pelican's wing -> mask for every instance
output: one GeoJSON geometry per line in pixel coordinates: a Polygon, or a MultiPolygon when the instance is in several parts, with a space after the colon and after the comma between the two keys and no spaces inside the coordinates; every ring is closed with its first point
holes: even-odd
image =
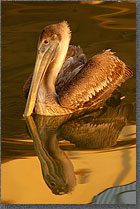
{"type": "Polygon", "coordinates": [[[56,91],[58,95],[62,87],[71,80],[72,80],[75,75],[79,72],[86,62],[86,57],[84,53],[83,55],[83,51],[80,46],[78,46],[70,45],[67,53],[65,61],[57,77],[55,85],[56,91]]]}
{"type": "Polygon", "coordinates": [[[63,85],[63,86],[59,92],[59,97],[58,97],[60,105],[67,108],[72,109],[76,109],[86,107],[88,107],[92,105],[95,105],[100,102],[105,100],[111,96],[112,92],[126,80],[132,76],[132,73],[129,67],[117,57],[114,54],[114,53],[109,50],[108,50],[103,51],[103,52],[92,57],[84,66],[75,76],[73,79],[63,85]]]}

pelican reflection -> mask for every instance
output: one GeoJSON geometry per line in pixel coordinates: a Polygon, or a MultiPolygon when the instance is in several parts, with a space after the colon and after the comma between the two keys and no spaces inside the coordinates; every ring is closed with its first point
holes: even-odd
{"type": "Polygon", "coordinates": [[[75,145],[74,149],[100,149],[109,147],[113,146],[117,143],[117,139],[121,131],[126,124],[129,113],[132,113],[133,105],[120,104],[116,107],[109,107],[98,110],[98,115],[96,111],[91,113],[90,114],[78,117],[77,116],[73,117],[69,115],[65,116],[51,116],[47,117],[45,116],[37,115],[26,117],[26,123],[31,136],[33,140],[35,149],[41,164],[42,173],[45,181],[48,186],[54,194],[59,195],[66,194],[72,191],[76,185],[76,179],[73,166],[71,161],[68,157],[66,153],[60,148],[59,144],[59,140],[66,140],[75,145]]]}

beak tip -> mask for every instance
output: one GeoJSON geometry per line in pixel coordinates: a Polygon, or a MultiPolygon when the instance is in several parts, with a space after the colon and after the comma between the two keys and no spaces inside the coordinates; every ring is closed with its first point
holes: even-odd
{"type": "Polygon", "coordinates": [[[27,115],[27,112],[25,108],[23,115],[24,119],[27,115]]]}
{"type": "Polygon", "coordinates": [[[24,118],[30,116],[32,114],[29,114],[25,111],[23,114],[23,116],[24,118]]]}

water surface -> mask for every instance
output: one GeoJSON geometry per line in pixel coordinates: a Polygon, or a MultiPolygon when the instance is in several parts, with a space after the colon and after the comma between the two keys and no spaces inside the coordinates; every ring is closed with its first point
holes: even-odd
{"type": "Polygon", "coordinates": [[[93,4],[82,2],[2,2],[2,174],[1,179],[2,203],[9,204],[23,203],[36,204],[40,203],[47,204],[81,204],[90,203],[95,195],[108,188],[128,184],[136,180],[136,155],[135,157],[136,145],[135,92],[136,73],[135,72],[136,65],[135,40],[135,3],[125,2],[102,2],[99,4],[93,4]],[[122,85],[119,89],[120,94],[126,98],[115,107],[107,107],[104,113],[88,115],[84,118],[70,120],[67,118],[52,119],[32,118],[29,122],[22,118],[26,102],[23,95],[23,85],[30,74],[33,70],[36,56],[36,51],[38,38],[41,31],[46,25],[59,22],[67,19],[72,31],[72,37],[71,44],[80,45],[88,58],[104,49],[111,48],[124,62],[128,64],[133,71],[133,77],[122,85]],[[63,195],[55,195],[53,187],[59,187],[59,191],[64,185],[67,178],[70,186],[66,190],[63,195]],[[54,181],[61,184],[49,188],[47,184],[53,176],[54,181]],[[46,171],[49,175],[45,181],[42,173],[46,171]],[[71,171],[71,179],[66,171],[68,167],[71,171]],[[32,129],[35,126],[38,131],[34,133],[32,129]],[[45,151],[45,155],[42,155],[42,146],[45,151]],[[40,168],[42,164],[44,171],[40,168]]]}

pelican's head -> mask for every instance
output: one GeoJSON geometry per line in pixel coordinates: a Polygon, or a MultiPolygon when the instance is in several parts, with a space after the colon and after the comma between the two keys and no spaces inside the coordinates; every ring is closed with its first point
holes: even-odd
{"type": "MultiPolygon", "coordinates": [[[[39,85],[43,78],[49,66],[56,58],[62,49],[65,45],[69,45],[69,43],[71,36],[70,30],[67,22],[63,20],[63,22],[56,24],[50,25],[44,28],[39,38],[38,45],[36,62],[34,71],[31,85],[26,105],[24,115],[22,116],[28,116],[32,114],[35,105],[37,92],[39,87],[39,85]]],[[[64,48],[67,51],[68,46],[64,48]]]]}
{"type": "Polygon", "coordinates": [[[69,26],[67,22],[65,21],[62,22],[57,24],[50,25],[44,28],[40,36],[38,46],[38,51],[44,44],[46,45],[50,43],[48,42],[56,42],[60,44],[61,44],[61,43],[64,39],[65,38],[70,39],[71,35],[69,26]]]}

